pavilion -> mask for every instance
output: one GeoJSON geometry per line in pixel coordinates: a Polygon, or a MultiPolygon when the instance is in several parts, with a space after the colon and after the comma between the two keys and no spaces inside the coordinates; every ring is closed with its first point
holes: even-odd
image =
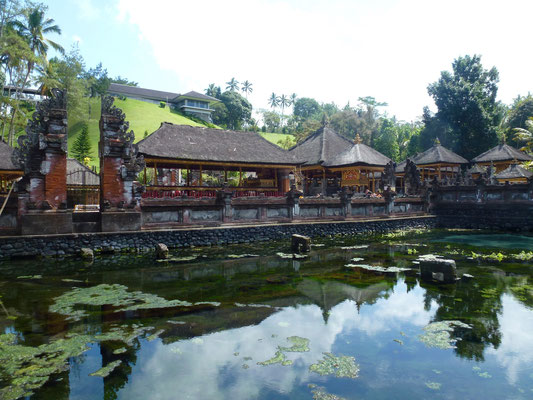
{"type": "Polygon", "coordinates": [[[1,140],[0,141],[0,193],[5,193],[9,191],[10,186],[10,182],[11,182],[19,177],[23,176],[23,171],[21,170],[13,164],[12,159],[13,148],[11,147],[1,140]]]}
{"type": "Polygon", "coordinates": [[[533,161],[533,157],[507,144],[504,141],[496,146],[472,159],[472,162],[481,166],[487,166],[492,164],[495,168],[497,173],[503,171],[511,165],[520,162],[533,161]]]}
{"type": "MultiPolygon", "coordinates": [[[[441,145],[437,137],[433,146],[427,150],[411,158],[420,171],[421,181],[429,180],[436,176],[439,180],[445,177],[449,179],[455,178],[460,171],[462,165],[467,165],[469,161],[441,145]]],[[[399,187],[403,187],[403,178],[405,170],[406,162],[405,160],[396,167],[396,175],[399,180],[399,187]]]]}
{"type": "Polygon", "coordinates": [[[253,132],[234,131],[179,125],[163,122],[159,129],[138,143],[139,154],[145,157],[146,165],[143,179],[149,193],[157,192],[159,197],[163,192],[172,196],[185,194],[199,197],[215,195],[215,190],[225,187],[234,191],[236,196],[262,195],[269,196],[282,196],[290,189],[289,174],[298,165],[290,153],[269,142],[258,134],[253,132]]]}
{"type": "Polygon", "coordinates": [[[507,168],[500,172],[495,174],[494,177],[499,183],[507,183],[505,182],[514,183],[527,183],[529,178],[533,177],[533,173],[527,170],[521,166],[517,164],[512,164],[507,168]]]}
{"type": "Polygon", "coordinates": [[[300,170],[302,178],[304,195],[330,195],[336,193],[344,186],[351,187],[358,191],[369,189],[375,192],[377,179],[376,172],[382,172],[386,164],[390,161],[387,157],[363,143],[358,134],[353,142],[338,134],[326,124],[309,136],[302,142],[293,147],[289,151],[301,165],[300,170]]]}

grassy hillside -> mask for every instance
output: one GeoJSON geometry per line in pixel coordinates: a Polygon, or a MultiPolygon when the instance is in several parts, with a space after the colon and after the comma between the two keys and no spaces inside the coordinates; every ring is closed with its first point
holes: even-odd
{"type": "MultiPolygon", "coordinates": [[[[150,134],[160,127],[161,122],[168,122],[193,126],[204,126],[178,114],[167,107],[163,109],[159,105],[132,99],[123,100],[115,99],[114,104],[118,107],[123,110],[129,123],[130,129],[134,131],[137,142],[143,138],[146,130],[150,134]]],[[[90,118],[88,124],[90,140],[92,145],[91,164],[98,167],[99,165],[98,157],[99,123],[101,104],[98,98],[89,99],[85,109],[88,114],[90,102],[90,118]]],[[[72,151],[72,147],[83,126],[83,116],[77,115],[69,116],[69,130],[68,141],[69,151],[72,151]]],[[[275,144],[291,135],[286,135],[278,133],[260,133],[264,138],[275,144]]]]}
{"type": "MultiPolygon", "coordinates": [[[[167,107],[163,109],[156,104],[154,104],[132,99],[123,100],[115,99],[114,105],[122,109],[125,114],[131,130],[135,132],[136,142],[141,140],[144,136],[146,130],[149,134],[159,128],[161,122],[167,122],[195,126],[204,126],[193,121],[174,112],[167,107]]],[[[91,165],[98,165],[98,152],[99,130],[98,126],[101,106],[99,98],[88,99],[90,102],[91,114],[88,124],[90,140],[92,146],[91,165]]],[[[83,123],[81,116],[69,116],[69,131],[68,144],[70,152],[78,135],[81,131],[83,123]]],[[[89,105],[87,104],[86,110],[89,111],[89,105]]]]}
{"type": "Polygon", "coordinates": [[[265,138],[267,140],[277,145],[279,141],[284,141],[288,138],[290,138],[293,142],[293,144],[296,144],[296,141],[293,135],[289,134],[277,133],[263,132],[259,132],[261,136],[265,138]]]}

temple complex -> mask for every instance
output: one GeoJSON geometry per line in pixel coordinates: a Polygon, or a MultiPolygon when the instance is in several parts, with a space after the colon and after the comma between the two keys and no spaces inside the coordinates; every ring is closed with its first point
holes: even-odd
{"type": "Polygon", "coordinates": [[[495,168],[497,173],[506,169],[512,164],[516,164],[519,162],[533,161],[533,157],[503,142],[472,159],[472,162],[481,166],[488,166],[492,164],[495,168]]]}

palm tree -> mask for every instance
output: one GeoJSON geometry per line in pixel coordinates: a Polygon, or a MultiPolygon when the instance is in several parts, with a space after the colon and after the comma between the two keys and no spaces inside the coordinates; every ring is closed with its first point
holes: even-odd
{"type": "Polygon", "coordinates": [[[229,86],[226,87],[227,90],[234,91],[239,90],[239,82],[234,79],[236,78],[230,78],[232,79],[228,82],[225,83],[229,86]]]}
{"type": "Polygon", "coordinates": [[[286,95],[281,95],[278,100],[278,102],[282,110],[281,122],[281,126],[283,126],[284,114],[284,108],[290,105],[291,104],[290,101],[289,97],[285,96],[286,95]]]}
{"type": "Polygon", "coordinates": [[[251,83],[247,80],[242,83],[242,87],[241,89],[245,94],[247,100],[247,98],[248,94],[253,92],[252,83],[251,83]]]}
{"type": "Polygon", "coordinates": [[[290,100],[290,105],[294,106],[295,103],[297,99],[297,97],[296,93],[292,93],[289,98],[290,100]]]}
{"type": "Polygon", "coordinates": [[[206,95],[217,98],[220,93],[220,88],[218,87],[213,83],[211,83],[205,91],[206,95]]]}
{"type": "Polygon", "coordinates": [[[526,142],[525,146],[520,150],[532,152],[533,150],[533,117],[529,117],[525,122],[527,129],[523,128],[515,128],[516,136],[514,136],[518,139],[526,142]]]}
{"type": "MultiPolygon", "coordinates": [[[[45,34],[54,33],[61,34],[61,29],[55,23],[54,19],[49,18],[45,18],[44,11],[39,7],[26,10],[23,21],[16,21],[12,24],[18,31],[21,36],[28,42],[31,51],[42,60],[45,65],[48,63],[46,57],[49,45],[62,54],[64,54],[64,50],[62,46],[55,42],[44,37],[45,34]]],[[[26,86],[30,75],[34,68],[35,64],[34,60],[29,60],[27,66],[27,73],[22,83],[15,94],[16,98],[18,98],[26,86]]],[[[18,101],[13,109],[8,142],[12,145],[14,132],[14,120],[19,108],[18,101]]]]}
{"type": "Polygon", "coordinates": [[[279,99],[275,93],[273,92],[270,97],[268,101],[269,101],[269,105],[273,108],[277,107],[279,104],[279,99]]]}

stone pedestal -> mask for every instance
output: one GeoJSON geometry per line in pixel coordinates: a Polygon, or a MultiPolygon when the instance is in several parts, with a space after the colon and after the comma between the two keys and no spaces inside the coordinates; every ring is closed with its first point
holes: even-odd
{"type": "Polygon", "coordinates": [[[424,260],[420,261],[420,271],[422,280],[430,282],[445,283],[452,283],[456,282],[457,278],[456,265],[454,260],[437,258],[433,259],[424,260]]]}
{"type": "Polygon", "coordinates": [[[73,231],[72,212],[64,211],[66,212],[53,211],[49,212],[42,212],[28,213],[20,217],[21,231],[21,235],[38,235],[59,234],[72,233],[73,231]]]}
{"type": "Polygon", "coordinates": [[[137,231],[141,229],[141,212],[133,211],[115,211],[105,211],[101,213],[101,228],[102,232],[109,232],[132,231],[137,231]]]}

